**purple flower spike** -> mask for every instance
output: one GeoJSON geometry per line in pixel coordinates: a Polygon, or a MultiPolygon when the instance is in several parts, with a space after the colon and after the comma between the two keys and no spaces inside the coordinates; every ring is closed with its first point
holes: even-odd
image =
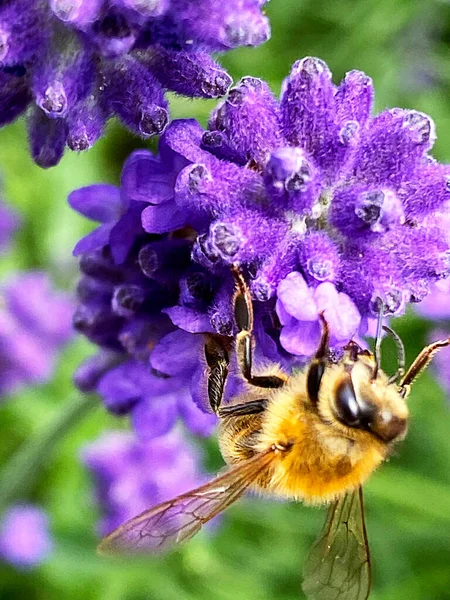
{"type": "Polygon", "coordinates": [[[73,307],[69,299],[64,294],[53,291],[50,282],[43,274],[30,272],[22,275],[4,285],[0,291],[3,308],[0,312],[0,397],[6,394],[14,393],[25,385],[30,385],[47,381],[51,375],[60,350],[72,335],[71,322],[73,307]]]}
{"type": "MultiPolygon", "coordinates": [[[[284,85],[280,102],[274,98],[265,82],[245,77],[213,111],[207,132],[193,119],[170,122],[161,136],[157,156],[145,150],[134,152],[123,167],[121,195],[124,209],[106,222],[100,214],[95,217],[102,225],[81,244],[81,272],[76,327],[100,346],[100,353],[113,352],[121,363],[105,372],[94,364],[86,379],[88,385],[102,371],[96,387],[102,390],[106,404],[115,412],[129,412],[137,434],[147,439],[167,432],[180,417],[192,432],[208,433],[214,425],[207,396],[205,345],[212,333],[231,338],[236,332],[233,304],[235,285],[230,266],[239,268],[248,284],[254,303],[255,364],[275,361],[288,371],[301,365],[316,352],[321,330],[319,315],[323,312],[329,325],[332,350],[338,355],[351,338],[365,335],[368,323],[376,319],[382,299],[386,314],[402,314],[408,304],[422,301],[434,286],[450,277],[450,168],[435,161],[430,154],[435,135],[432,120],[425,114],[396,108],[372,117],[373,88],[371,79],[359,71],[350,71],[339,86],[333,85],[330,70],[322,60],[309,57],[297,62],[284,85]],[[142,369],[143,378],[130,380],[126,370],[142,369]]],[[[185,11],[188,1],[174,0],[162,18],[188,59],[190,51],[182,44],[172,16],[175,5],[185,11]]],[[[224,403],[243,388],[233,351],[224,403]]],[[[150,72],[148,51],[132,57],[150,72]]],[[[168,49],[162,30],[153,27],[148,30],[168,49]]],[[[217,22],[233,3],[217,10],[217,22]]]]}
{"type": "Polygon", "coordinates": [[[102,136],[108,119],[116,115],[127,128],[144,139],[164,131],[169,117],[165,89],[191,97],[215,98],[226,94],[231,84],[231,77],[209,54],[215,51],[225,51],[241,45],[257,45],[266,40],[270,33],[267,18],[262,15],[261,4],[258,0],[233,0],[223,3],[211,0],[6,0],[0,5],[0,126],[6,125],[24,112],[30,102],[34,102],[33,113],[38,114],[37,107],[50,118],[58,121],[58,125],[34,125],[31,129],[31,154],[38,164],[45,167],[52,166],[60,160],[65,144],[73,151],[86,151],[102,136]]]}
{"type": "Polygon", "coordinates": [[[11,237],[17,228],[19,223],[19,219],[13,211],[2,202],[0,202],[0,253],[7,249],[9,245],[11,237]]]}
{"type": "Polygon", "coordinates": [[[16,505],[9,508],[2,517],[0,523],[0,559],[8,562],[18,569],[29,569],[35,567],[45,561],[51,553],[53,544],[50,536],[48,518],[45,512],[40,508],[29,505],[16,505]]]}
{"type": "Polygon", "coordinates": [[[175,430],[166,436],[145,442],[139,441],[126,432],[108,432],[83,450],[83,461],[91,472],[96,484],[97,498],[104,515],[99,526],[99,535],[105,535],[128,519],[151,507],[200,485],[203,477],[199,466],[200,458],[198,451],[185,437],[180,430],[175,430]]]}

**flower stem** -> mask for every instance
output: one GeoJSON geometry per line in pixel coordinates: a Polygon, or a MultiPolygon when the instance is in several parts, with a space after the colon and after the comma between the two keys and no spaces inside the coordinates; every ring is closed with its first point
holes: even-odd
{"type": "Polygon", "coordinates": [[[0,513],[13,501],[24,496],[33,485],[40,471],[40,466],[47,461],[48,457],[54,450],[55,446],[71,428],[80,422],[98,403],[98,398],[94,395],[78,395],[70,397],[65,403],[51,423],[37,433],[30,439],[19,447],[0,472],[0,513]]]}

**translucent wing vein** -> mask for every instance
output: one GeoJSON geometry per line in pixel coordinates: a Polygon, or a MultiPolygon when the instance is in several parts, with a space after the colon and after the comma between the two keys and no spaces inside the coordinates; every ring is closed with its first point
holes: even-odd
{"type": "Polygon", "coordinates": [[[348,493],[337,501],[330,507],[325,525],[320,535],[311,550],[304,568],[303,590],[309,600],[365,600],[369,597],[371,583],[370,557],[364,518],[362,488],[352,492],[348,493]]]}
{"type": "Polygon", "coordinates": [[[273,457],[273,451],[259,454],[237,466],[207,484],[148,510],[126,522],[103,540],[99,547],[99,552],[103,554],[140,553],[158,553],[189,539],[199,531],[203,525],[238,499],[245,491],[269,465],[273,457]]]}

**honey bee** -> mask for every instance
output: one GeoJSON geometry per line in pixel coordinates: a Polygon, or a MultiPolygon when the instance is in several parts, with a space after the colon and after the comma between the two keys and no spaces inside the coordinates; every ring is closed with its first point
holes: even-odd
{"type": "Polygon", "coordinates": [[[311,550],[304,569],[303,591],[310,600],[364,600],[369,596],[371,581],[369,549],[364,519],[362,486],[371,473],[390,455],[395,444],[405,438],[409,413],[406,401],[412,383],[428,364],[438,350],[450,344],[450,338],[433,343],[423,349],[405,373],[404,350],[400,338],[389,327],[383,327],[395,340],[398,350],[398,370],[390,379],[380,368],[380,352],[383,312],[380,307],[376,344],[374,354],[350,341],[342,358],[336,362],[329,360],[329,328],[323,315],[321,340],[314,359],[301,371],[289,376],[275,365],[261,373],[254,373],[252,362],[253,346],[252,341],[253,315],[251,297],[244,278],[238,268],[233,268],[236,284],[234,311],[238,331],[235,348],[241,373],[247,383],[246,391],[223,407],[222,400],[229,367],[231,347],[219,336],[209,335],[205,347],[208,395],[212,410],[220,417],[218,436],[221,452],[230,469],[209,483],[150,509],[126,522],[102,541],[98,551],[105,554],[159,552],[191,538],[206,523],[250,490],[312,505],[330,504],[324,528],[311,550]]]}

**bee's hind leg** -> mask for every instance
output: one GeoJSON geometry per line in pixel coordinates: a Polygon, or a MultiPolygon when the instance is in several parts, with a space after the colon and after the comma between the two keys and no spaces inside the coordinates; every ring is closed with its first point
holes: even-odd
{"type": "Polygon", "coordinates": [[[253,320],[253,310],[250,292],[242,274],[236,266],[232,268],[236,283],[236,292],[234,298],[234,310],[235,320],[239,331],[236,340],[236,350],[239,364],[244,378],[252,385],[264,388],[277,388],[282,387],[285,383],[285,379],[276,375],[264,375],[256,376],[252,375],[252,342],[253,320]]]}
{"type": "Polygon", "coordinates": [[[226,338],[214,335],[207,335],[204,349],[206,361],[209,369],[207,383],[208,398],[211,407],[214,413],[218,414],[222,400],[229,368],[229,350],[226,338]]]}

